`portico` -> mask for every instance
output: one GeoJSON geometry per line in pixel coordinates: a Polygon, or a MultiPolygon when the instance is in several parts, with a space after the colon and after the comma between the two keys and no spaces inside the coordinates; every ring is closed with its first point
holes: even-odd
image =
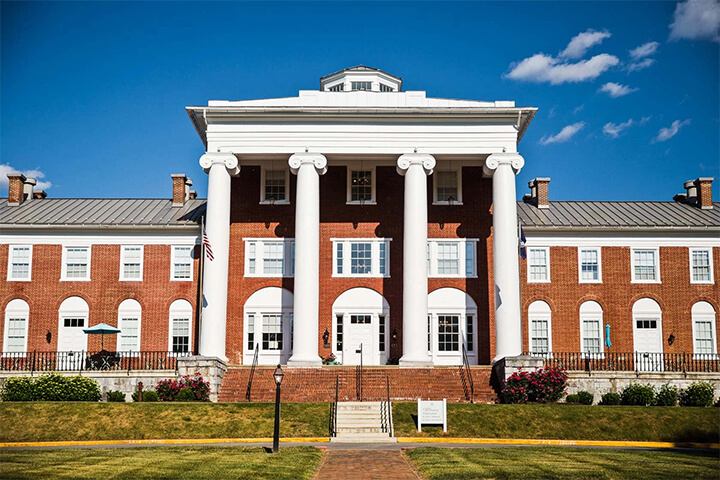
{"type": "Polygon", "coordinates": [[[406,366],[433,365],[432,348],[458,348],[469,341],[494,346],[493,359],[521,354],[521,327],[518,274],[515,176],[525,163],[516,148],[536,109],[516,107],[513,102],[488,102],[426,98],[425,92],[400,92],[401,83],[391,84],[386,73],[373,77],[373,70],[349,71],[345,82],[341,71],[331,77],[332,85],[321,84],[321,91],[301,91],[298,97],[233,102],[212,100],[207,107],[188,107],[188,112],[205,143],[208,152],[200,160],[209,177],[206,231],[216,258],[205,262],[199,354],[243,362],[254,344],[262,344],[272,333],[282,339],[291,366],[318,366],[329,351],[346,351],[356,332],[367,336],[378,362],[395,360],[406,366]],[[284,331],[271,332],[271,323],[261,318],[272,313],[258,310],[252,345],[246,331],[239,343],[226,335],[229,322],[233,332],[248,322],[235,320],[237,307],[228,307],[228,299],[258,290],[251,286],[260,276],[280,278],[275,284],[292,292],[292,310],[284,331]],[[492,183],[492,272],[478,270],[478,237],[466,220],[456,232],[440,231],[428,216],[429,211],[457,215],[479,191],[463,181],[464,175],[480,170],[492,183]],[[429,316],[428,295],[435,284],[459,285],[485,279],[494,292],[489,314],[445,315],[442,309],[429,316]],[[368,313],[370,327],[343,330],[338,341],[338,320],[332,306],[341,293],[353,287],[368,287],[387,299],[388,310],[368,313]],[[282,205],[246,204],[237,200],[246,168],[250,173],[259,166],[263,170],[264,196],[269,195],[268,177],[280,182],[288,168],[296,180],[284,186],[282,205]],[[268,221],[283,211],[277,232],[243,223],[244,207],[252,217],[265,210],[268,221]],[[227,280],[235,257],[245,256],[244,276],[227,280]],[[372,87],[368,90],[330,90],[366,80],[372,87]],[[479,323],[494,324],[494,339],[480,337],[479,323]],[[231,248],[231,228],[240,235],[246,252],[231,248]],[[431,322],[459,322],[470,318],[470,326],[439,328],[431,322]],[[396,208],[403,208],[400,215],[376,223],[384,211],[396,208]],[[346,192],[349,199],[342,203],[326,192],[346,192]],[[320,342],[326,328],[332,339],[329,346],[320,342]],[[325,179],[328,168],[347,171],[325,179]],[[383,190],[382,184],[402,185],[397,191],[383,190]],[[276,254],[277,238],[283,241],[286,249],[276,254]],[[258,230],[271,232],[255,242],[258,230]],[[283,255],[285,268],[278,268],[279,255],[283,255]],[[336,182],[347,177],[347,188],[336,182]],[[387,321],[380,332],[380,317],[387,321]],[[433,174],[443,172],[439,181],[433,174]]]}

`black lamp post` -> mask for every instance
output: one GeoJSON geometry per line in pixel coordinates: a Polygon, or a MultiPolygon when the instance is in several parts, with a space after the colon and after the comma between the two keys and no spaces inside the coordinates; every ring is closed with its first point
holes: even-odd
{"type": "Polygon", "coordinates": [[[281,385],[284,375],[284,374],[279,363],[273,374],[273,377],[276,384],[275,416],[274,423],[273,449],[273,453],[277,453],[279,448],[279,432],[280,410],[280,405],[281,385]]]}

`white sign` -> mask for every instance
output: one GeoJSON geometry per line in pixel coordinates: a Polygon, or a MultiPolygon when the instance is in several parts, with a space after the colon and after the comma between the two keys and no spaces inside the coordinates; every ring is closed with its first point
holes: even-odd
{"type": "Polygon", "coordinates": [[[430,425],[428,424],[443,425],[443,431],[447,433],[447,412],[446,399],[439,401],[424,401],[418,398],[418,430],[420,433],[423,424],[430,425]]]}

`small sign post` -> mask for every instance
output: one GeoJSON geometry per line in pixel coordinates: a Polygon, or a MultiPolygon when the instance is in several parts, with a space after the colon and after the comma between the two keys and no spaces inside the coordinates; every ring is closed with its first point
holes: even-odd
{"type": "Polygon", "coordinates": [[[447,432],[447,412],[446,399],[439,401],[424,401],[418,398],[418,431],[421,432],[423,424],[443,425],[443,432],[447,432]]]}

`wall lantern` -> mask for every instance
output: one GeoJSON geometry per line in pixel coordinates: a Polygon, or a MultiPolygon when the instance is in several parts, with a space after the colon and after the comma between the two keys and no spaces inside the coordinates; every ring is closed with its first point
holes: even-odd
{"type": "Polygon", "coordinates": [[[330,335],[328,329],[326,328],[322,336],[325,349],[330,347],[329,341],[329,337],[330,335]]]}
{"type": "Polygon", "coordinates": [[[676,338],[674,334],[675,333],[671,333],[668,338],[668,345],[672,346],[676,338]]]}
{"type": "Polygon", "coordinates": [[[52,334],[49,330],[46,335],[46,341],[48,344],[51,343],[52,339],[52,334]]]}
{"type": "Polygon", "coordinates": [[[398,335],[396,329],[393,329],[391,336],[393,342],[394,344],[397,340],[398,335]]]}

